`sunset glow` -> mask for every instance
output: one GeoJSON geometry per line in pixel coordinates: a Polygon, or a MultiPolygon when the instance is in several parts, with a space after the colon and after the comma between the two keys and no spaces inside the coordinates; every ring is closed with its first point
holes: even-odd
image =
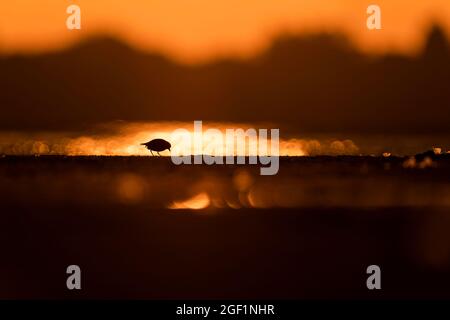
{"type": "Polygon", "coordinates": [[[397,50],[411,52],[419,47],[423,38],[423,28],[428,26],[431,21],[437,20],[450,30],[450,3],[446,0],[413,1],[405,0],[377,0],[383,11],[383,29],[379,32],[370,32],[365,27],[367,1],[357,0],[330,0],[325,3],[311,0],[286,0],[281,3],[275,0],[219,1],[195,0],[191,1],[137,0],[126,2],[115,0],[78,0],[73,2],[82,8],[82,30],[70,32],[65,28],[66,10],[69,2],[49,0],[39,1],[21,0],[19,5],[14,1],[1,1],[0,6],[2,17],[0,24],[0,39],[1,49],[8,52],[23,51],[40,51],[66,46],[83,37],[98,33],[107,33],[120,36],[139,48],[160,51],[183,61],[192,62],[225,55],[249,56],[267,46],[271,38],[282,32],[306,32],[313,31],[348,32],[362,50],[375,51],[397,50]]]}
{"type": "MultiPolygon", "coordinates": [[[[206,132],[210,128],[216,128],[224,134],[227,129],[245,129],[253,127],[248,124],[216,123],[209,123],[203,127],[204,132],[201,138],[194,135],[192,122],[161,122],[159,123],[128,123],[112,124],[104,126],[112,133],[99,133],[85,134],[73,137],[73,134],[57,133],[37,133],[25,134],[3,133],[0,137],[0,154],[13,155],[61,155],[78,156],[82,155],[105,156],[150,156],[150,152],[140,144],[156,138],[160,138],[170,141],[173,147],[186,150],[185,155],[202,154],[210,154],[213,150],[217,156],[233,155],[261,155],[257,152],[251,152],[263,144],[267,146],[270,154],[270,141],[262,140],[250,140],[244,139],[245,153],[241,153],[235,148],[233,154],[226,153],[225,140],[219,140],[206,132]],[[192,140],[191,151],[184,146],[182,141],[172,141],[172,133],[179,128],[188,130],[192,140]],[[200,152],[196,152],[194,145],[199,145],[203,147],[200,152]]],[[[279,156],[300,156],[322,154],[334,154],[338,155],[351,154],[357,154],[359,150],[358,146],[352,141],[347,139],[341,140],[334,139],[328,140],[322,140],[280,136],[279,145],[279,156]]],[[[170,151],[162,151],[160,156],[171,156],[170,151]]],[[[235,144],[239,143],[236,138],[235,144]]]]}
{"type": "Polygon", "coordinates": [[[171,204],[168,208],[171,209],[187,209],[196,210],[203,209],[209,206],[210,205],[210,201],[209,196],[205,193],[201,193],[191,198],[187,199],[183,201],[176,201],[171,204]]]}

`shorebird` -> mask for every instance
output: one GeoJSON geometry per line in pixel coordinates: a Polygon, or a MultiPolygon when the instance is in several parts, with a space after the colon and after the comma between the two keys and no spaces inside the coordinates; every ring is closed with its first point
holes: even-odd
{"type": "Polygon", "coordinates": [[[154,156],[153,151],[158,152],[156,153],[160,156],[159,152],[163,151],[167,149],[170,151],[171,147],[171,144],[167,141],[163,139],[154,139],[148,142],[140,144],[143,145],[151,152],[152,156],[153,154],[154,156]]]}

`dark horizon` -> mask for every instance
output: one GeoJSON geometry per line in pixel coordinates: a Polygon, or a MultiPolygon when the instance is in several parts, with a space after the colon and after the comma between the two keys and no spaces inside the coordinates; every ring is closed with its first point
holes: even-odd
{"type": "Polygon", "coordinates": [[[355,133],[364,134],[423,133],[440,135],[450,133],[448,105],[450,105],[450,93],[446,88],[450,80],[450,58],[449,43],[444,31],[435,24],[429,33],[422,53],[415,57],[392,54],[381,56],[366,55],[358,51],[345,36],[337,34],[283,35],[276,38],[267,50],[250,59],[242,60],[230,58],[197,65],[183,65],[158,54],[139,51],[116,39],[104,36],[87,39],[68,49],[44,54],[24,56],[3,56],[0,60],[0,69],[4,71],[0,83],[4,89],[0,94],[0,103],[4,106],[0,124],[0,131],[53,131],[66,130],[83,131],[99,124],[118,120],[131,121],[188,121],[199,119],[206,121],[253,122],[270,121],[293,133],[355,133]]]}

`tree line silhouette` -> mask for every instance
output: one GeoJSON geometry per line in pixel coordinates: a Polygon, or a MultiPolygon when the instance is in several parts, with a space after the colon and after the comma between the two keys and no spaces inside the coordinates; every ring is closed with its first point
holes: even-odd
{"type": "Polygon", "coordinates": [[[337,34],[283,35],[275,39],[268,49],[256,56],[246,60],[229,58],[196,65],[183,65],[158,54],[139,51],[114,38],[102,36],[87,39],[68,49],[39,55],[5,56],[0,57],[0,104],[2,108],[0,130],[82,130],[94,124],[117,120],[136,121],[184,120],[245,121],[270,121],[300,132],[407,133],[448,133],[450,118],[450,51],[445,32],[436,24],[429,32],[422,52],[416,56],[405,56],[393,53],[381,56],[366,55],[355,49],[345,36],[337,34]]]}

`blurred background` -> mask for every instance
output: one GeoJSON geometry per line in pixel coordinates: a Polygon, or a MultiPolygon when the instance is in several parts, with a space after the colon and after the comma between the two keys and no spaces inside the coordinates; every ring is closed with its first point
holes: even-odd
{"type": "Polygon", "coordinates": [[[0,298],[135,298],[144,299],[229,298],[338,298],[450,298],[450,153],[450,89],[450,1],[376,0],[381,9],[382,29],[370,31],[366,26],[368,0],[238,0],[218,1],[196,0],[40,0],[5,0],[0,2],[0,252],[0,298]],[[259,176],[259,165],[175,166],[167,157],[152,157],[140,144],[154,138],[167,138],[174,128],[192,128],[192,120],[203,120],[205,128],[280,128],[280,172],[275,176],[259,176]],[[66,266],[78,263],[83,271],[83,291],[66,291],[66,266]],[[382,267],[382,291],[366,290],[366,267],[375,263],[382,267]],[[66,29],[67,9],[72,3],[81,7],[81,30],[66,29]]]}
{"type": "MultiPolygon", "coordinates": [[[[450,4],[445,0],[413,2],[405,0],[377,1],[381,8],[382,30],[368,30],[366,24],[368,3],[362,0],[330,1],[241,1],[131,1],[43,1],[19,0],[0,4],[1,19],[0,26],[0,104],[2,108],[0,127],[3,153],[17,153],[5,142],[23,140],[3,133],[62,132],[59,140],[85,134],[103,134],[97,125],[120,121],[122,130],[129,122],[186,121],[196,120],[256,124],[264,121],[282,130],[282,139],[298,138],[350,139],[367,154],[384,150],[401,154],[417,152],[437,144],[448,150],[450,93],[447,89],[450,78],[448,34],[450,27],[450,4]],[[66,8],[73,2],[81,7],[81,30],[67,30],[66,25],[66,8]],[[381,144],[375,151],[364,146],[381,144]]],[[[28,140],[49,140],[48,136],[32,135],[28,140]]],[[[49,147],[48,153],[58,153],[57,149],[49,147]]]]}

